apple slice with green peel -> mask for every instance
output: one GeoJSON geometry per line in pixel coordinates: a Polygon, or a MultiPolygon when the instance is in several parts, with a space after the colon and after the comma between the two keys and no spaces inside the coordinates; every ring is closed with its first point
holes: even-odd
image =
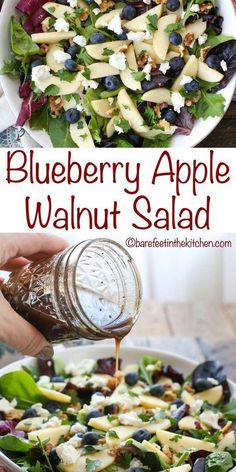
{"type": "Polygon", "coordinates": [[[31,432],[28,433],[28,439],[31,441],[37,441],[39,440],[43,442],[43,441],[48,440],[49,443],[53,446],[57,446],[58,442],[59,442],[60,438],[65,436],[69,433],[70,429],[70,425],[64,425],[54,428],[47,428],[38,430],[31,432]]]}
{"type": "Polygon", "coordinates": [[[128,49],[126,54],[127,62],[127,66],[125,70],[120,72],[120,77],[124,85],[128,88],[134,91],[139,90],[141,90],[141,84],[140,82],[135,80],[132,75],[132,72],[137,71],[138,71],[138,67],[135,54],[133,45],[130,45],[128,49]]]}
{"type": "Polygon", "coordinates": [[[31,35],[32,41],[38,44],[44,44],[42,43],[50,44],[57,43],[63,40],[67,40],[72,39],[77,35],[74,31],[70,31],[68,32],[51,32],[39,33],[35,33],[31,35]]]}
{"type": "MultiPolygon", "coordinates": [[[[113,425],[114,423],[110,424],[112,423],[108,420],[107,416],[100,416],[102,417],[92,418],[90,419],[88,425],[96,429],[107,432],[107,431],[112,430],[113,430],[113,425]]],[[[115,423],[118,424],[118,421],[115,423]]]]}
{"type": "Polygon", "coordinates": [[[218,446],[218,447],[220,450],[224,450],[229,447],[236,444],[236,438],[235,433],[236,432],[232,431],[223,436],[223,438],[219,441],[218,446]]]}
{"type": "Polygon", "coordinates": [[[49,390],[45,388],[39,387],[40,390],[43,396],[52,401],[58,402],[61,403],[70,403],[71,401],[71,396],[64,394],[55,390],[49,390]]]}
{"type": "Polygon", "coordinates": [[[60,18],[64,18],[64,20],[67,15],[70,15],[74,13],[74,9],[69,6],[62,5],[54,2],[46,2],[42,7],[43,9],[54,17],[58,19],[60,18]]]}
{"type": "Polygon", "coordinates": [[[85,48],[88,54],[94,59],[99,60],[103,60],[104,62],[105,57],[103,53],[105,48],[109,49],[115,52],[116,50],[125,45],[127,45],[131,42],[127,40],[121,40],[119,41],[109,41],[105,43],[91,44],[85,46],[85,48]]]}
{"type": "Polygon", "coordinates": [[[202,21],[202,19],[200,19],[196,21],[187,25],[185,28],[185,34],[194,34],[194,38],[196,39],[200,36],[205,33],[207,26],[207,22],[202,21]]]}
{"type": "Polygon", "coordinates": [[[125,27],[130,31],[136,32],[141,31],[145,31],[146,29],[146,21],[148,21],[148,16],[157,15],[157,18],[160,18],[162,11],[163,6],[160,4],[151,9],[139,16],[138,16],[132,20],[125,23],[125,27]]]}
{"type": "Polygon", "coordinates": [[[102,117],[106,118],[110,117],[108,116],[108,112],[111,108],[111,105],[108,100],[109,99],[97,99],[99,100],[95,100],[91,101],[91,103],[92,107],[97,114],[102,117]]]}
{"type": "Polygon", "coordinates": [[[219,385],[209,389],[193,395],[194,400],[200,400],[205,401],[212,405],[216,405],[219,403],[223,396],[223,389],[222,385],[219,385]]]}
{"type": "Polygon", "coordinates": [[[112,117],[107,124],[106,129],[106,135],[108,138],[112,137],[116,130],[115,129],[114,122],[116,117],[112,117]]]}
{"type": "Polygon", "coordinates": [[[164,61],[166,57],[168,49],[169,49],[169,34],[165,30],[167,26],[176,22],[177,15],[173,14],[169,14],[159,19],[157,26],[158,27],[157,31],[155,31],[153,38],[153,46],[156,54],[160,59],[164,61]]]}
{"type": "Polygon", "coordinates": [[[144,440],[142,443],[142,445],[147,451],[152,452],[157,455],[160,459],[162,461],[165,463],[167,468],[169,463],[170,465],[171,461],[170,458],[159,449],[161,448],[157,445],[144,440]]]}
{"type": "Polygon", "coordinates": [[[117,97],[117,102],[123,118],[127,120],[134,131],[140,135],[146,131],[148,130],[148,128],[145,124],[143,118],[125,89],[121,89],[117,97]]]}
{"type": "Polygon", "coordinates": [[[34,418],[29,418],[22,420],[17,424],[15,429],[18,430],[24,431],[25,432],[29,432],[37,430],[41,428],[42,424],[46,421],[45,418],[41,417],[32,417],[34,418]]]}
{"type": "Polygon", "coordinates": [[[38,83],[37,82],[37,86],[43,93],[50,85],[54,85],[58,87],[58,95],[67,95],[72,94],[77,92],[79,88],[81,82],[76,77],[72,82],[71,82],[60,80],[60,77],[51,76],[46,79],[38,83]]]}
{"type": "Polygon", "coordinates": [[[180,430],[184,430],[188,431],[192,429],[192,430],[196,430],[199,429],[199,424],[200,424],[202,429],[207,429],[206,426],[200,423],[199,420],[191,416],[185,416],[187,417],[183,417],[178,423],[178,427],[180,430]]]}
{"type": "Polygon", "coordinates": [[[164,401],[159,398],[149,395],[140,395],[140,402],[144,408],[150,409],[155,408],[165,409],[168,408],[168,403],[164,401]]]}
{"type": "Polygon", "coordinates": [[[153,89],[149,91],[144,93],[142,96],[142,100],[159,104],[165,102],[169,104],[169,105],[173,105],[172,104],[171,94],[169,90],[164,88],[156,88],[158,89],[153,89]]]}
{"type": "Polygon", "coordinates": [[[183,78],[184,74],[186,76],[191,76],[189,77],[195,78],[197,74],[198,70],[198,60],[195,55],[191,55],[189,58],[189,59],[182,70],[182,71],[175,81],[172,87],[172,90],[175,91],[179,91],[182,87],[181,82],[183,78]]]}
{"type": "Polygon", "coordinates": [[[111,11],[102,15],[97,19],[95,24],[95,28],[106,28],[107,26],[114,17],[118,14],[120,15],[122,11],[122,9],[115,9],[111,11]]]}
{"type": "Polygon", "coordinates": [[[93,467],[93,472],[99,472],[105,470],[114,463],[115,459],[115,454],[111,455],[109,450],[101,450],[103,451],[96,452],[92,454],[79,457],[75,463],[73,464],[68,465],[64,464],[59,464],[57,467],[63,472],[86,472],[88,471],[87,464],[87,459],[88,459],[93,462],[97,462],[98,465],[94,468],[93,467]]]}
{"type": "Polygon", "coordinates": [[[201,450],[212,452],[216,449],[216,444],[212,443],[206,441],[193,438],[188,436],[184,436],[170,432],[161,430],[156,430],[156,434],[158,442],[163,446],[165,445],[170,447],[173,451],[178,452],[182,452],[188,449],[192,449],[196,451],[201,450]]]}
{"type": "Polygon", "coordinates": [[[220,82],[224,77],[225,76],[216,70],[209,67],[206,63],[199,61],[198,68],[197,76],[201,79],[208,82],[220,82]]]}
{"type": "MultiPolygon", "coordinates": [[[[90,69],[90,78],[91,80],[95,79],[102,78],[112,75],[119,75],[120,73],[119,69],[116,68],[105,62],[97,62],[99,63],[94,63],[88,66],[88,69],[90,69]]],[[[80,73],[81,80],[85,80],[85,77],[80,73]]]]}
{"type": "Polygon", "coordinates": [[[84,118],[81,118],[79,122],[84,125],[82,126],[84,127],[78,128],[78,123],[72,124],[70,126],[70,132],[72,140],[77,144],[79,148],[93,148],[95,147],[93,139],[89,129],[86,122],[84,118]]]}
{"type": "Polygon", "coordinates": [[[134,41],[133,43],[134,49],[136,56],[139,56],[141,52],[145,51],[149,57],[150,56],[156,63],[160,63],[161,62],[159,58],[158,58],[152,45],[149,44],[145,42],[134,41]]]}
{"type": "Polygon", "coordinates": [[[63,69],[63,64],[56,61],[54,57],[54,53],[58,51],[59,52],[64,52],[64,49],[56,44],[53,44],[49,46],[49,49],[46,55],[46,63],[50,68],[52,71],[57,72],[62,69],[63,69]]]}

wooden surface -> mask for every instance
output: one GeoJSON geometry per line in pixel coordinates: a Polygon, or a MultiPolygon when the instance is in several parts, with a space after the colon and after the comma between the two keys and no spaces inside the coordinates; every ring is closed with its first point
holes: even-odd
{"type": "Polygon", "coordinates": [[[236,101],[231,103],[231,104],[224,117],[218,125],[208,137],[200,143],[197,147],[205,147],[203,148],[212,147],[236,147],[236,101]]]}

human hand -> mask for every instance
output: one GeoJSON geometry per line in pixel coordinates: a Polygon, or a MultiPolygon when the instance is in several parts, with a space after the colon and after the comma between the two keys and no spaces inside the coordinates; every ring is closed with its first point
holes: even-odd
{"type": "MultiPolygon", "coordinates": [[[[28,234],[20,233],[18,234],[0,234],[0,269],[8,271],[19,269],[32,261],[35,261],[47,256],[50,256],[59,252],[67,247],[67,242],[59,237],[45,234],[28,234]]],[[[0,341],[10,346],[20,352],[27,355],[39,357],[43,359],[48,359],[52,357],[53,353],[53,348],[41,333],[33,326],[14,311],[0,291],[0,341]]]]}

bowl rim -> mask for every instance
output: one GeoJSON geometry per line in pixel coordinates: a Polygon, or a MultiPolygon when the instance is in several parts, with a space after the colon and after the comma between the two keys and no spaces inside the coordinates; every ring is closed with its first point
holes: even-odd
{"type": "MultiPolygon", "coordinates": [[[[194,125],[192,139],[191,138],[191,134],[188,136],[183,136],[179,135],[173,136],[172,140],[170,144],[170,148],[174,148],[183,147],[187,149],[195,147],[203,141],[216,127],[224,117],[232,101],[236,86],[236,74],[221,92],[225,98],[225,108],[223,116],[219,117],[211,117],[204,121],[201,117],[196,122],[202,133],[194,133],[194,125]],[[181,143],[181,138],[189,138],[190,142],[190,145],[181,143]]],[[[35,131],[31,130],[28,124],[23,127],[31,137],[31,138],[35,140],[39,146],[47,148],[49,147],[53,148],[48,134],[42,130],[35,131]]],[[[19,110],[14,102],[14,98],[9,89],[7,78],[9,77],[0,76],[0,81],[9,106],[15,116],[19,113],[19,110]]],[[[226,15],[234,18],[234,25],[231,32],[225,31],[223,25],[223,34],[226,34],[235,37],[236,15],[232,0],[223,0],[227,5],[227,9],[232,11],[226,15]]],[[[5,22],[5,16],[9,17],[9,9],[12,8],[9,0],[4,0],[0,16],[0,39],[3,30],[4,31],[3,25],[5,22]]],[[[0,51],[0,62],[2,63],[5,55],[2,48],[0,51]]],[[[219,0],[219,7],[221,14],[224,9],[219,0]]],[[[147,148],[138,148],[142,150],[147,148]]]]}
{"type": "MultiPolygon", "coordinates": [[[[182,362],[191,367],[189,368],[193,368],[198,365],[198,362],[185,356],[179,354],[175,354],[171,352],[148,347],[136,346],[127,346],[123,345],[121,352],[133,353],[137,353],[137,358],[146,353],[149,354],[155,355],[158,357],[164,357],[168,358],[171,362],[176,360],[181,363],[182,362]]],[[[72,346],[60,345],[55,347],[55,357],[59,356],[66,352],[69,353],[79,351],[87,350],[91,351],[91,353],[95,352],[99,353],[99,356],[106,355],[106,353],[110,353],[111,348],[114,352],[114,345],[110,344],[103,345],[101,344],[94,344],[90,345],[72,346]]],[[[36,359],[26,356],[21,359],[8,364],[0,369],[0,376],[7,372],[17,369],[23,365],[27,365],[35,363],[36,359]]],[[[6,456],[0,451],[0,464],[6,467],[8,471],[13,472],[22,472],[22,468],[17,465],[6,456]]],[[[233,381],[229,380],[230,387],[236,391],[236,385],[233,381]]],[[[232,472],[236,472],[236,466],[230,471],[232,472]]]]}

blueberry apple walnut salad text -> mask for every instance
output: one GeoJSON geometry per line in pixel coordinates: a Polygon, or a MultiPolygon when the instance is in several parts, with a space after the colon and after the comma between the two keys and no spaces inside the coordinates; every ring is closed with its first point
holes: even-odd
{"type": "Polygon", "coordinates": [[[120,370],[115,374],[115,358],[107,358],[98,360],[86,359],[63,366],[59,362],[51,363],[40,361],[38,366],[5,374],[0,379],[0,410],[1,414],[0,427],[0,449],[8,458],[28,472],[96,472],[100,471],[113,472],[155,472],[163,470],[177,472],[226,472],[233,469],[236,458],[236,400],[231,398],[230,388],[222,365],[214,361],[207,361],[201,364],[186,378],[171,365],[164,365],[161,360],[150,356],[143,356],[137,365],[130,365],[123,368],[120,360],[120,370]]]}
{"type": "Polygon", "coordinates": [[[236,40],[222,34],[223,17],[219,15],[216,0],[125,0],[60,0],[48,2],[41,0],[20,0],[15,9],[24,14],[18,21],[14,16],[10,20],[10,46],[13,57],[5,62],[2,72],[20,80],[19,94],[23,101],[17,124],[22,127],[28,120],[32,130],[44,130],[49,134],[53,147],[168,147],[173,134],[190,135],[195,119],[222,116],[224,112],[224,97],[218,91],[225,87],[236,70],[236,40]]]}

